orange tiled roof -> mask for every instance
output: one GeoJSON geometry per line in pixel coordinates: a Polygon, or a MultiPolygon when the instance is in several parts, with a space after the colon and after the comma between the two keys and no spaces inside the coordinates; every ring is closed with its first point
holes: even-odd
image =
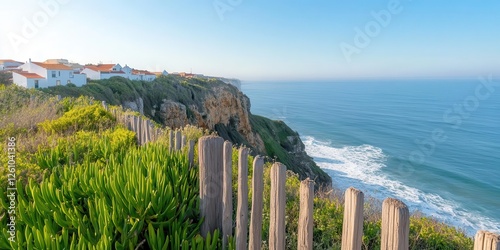
{"type": "Polygon", "coordinates": [[[135,68],[132,72],[132,74],[137,74],[135,75],[139,74],[150,75],[155,75],[155,74],[146,70],[135,70],[135,68]]]}
{"type": "Polygon", "coordinates": [[[34,73],[30,73],[26,71],[15,71],[14,73],[21,75],[29,79],[42,79],[45,78],[39,75],[34,73]]]}
{"type": "Polygon", "coordinates": [[[72,70],[72,68],[64,65],[62,64],[49,64],[37,62],[32,62],[32,63],[37,65],[43,68],[51,70],[72,70]]]}
{"type": "Polygon", "coordinates": [[[98,72],[107,71],[112,71],[112,68],[116,65],[114,64],[101,64],[97,65],[89,65],[84,67],[90,69],[98,72]]]}
{"type": "Polygon", "coordinates": [[[0,59],[0,63],[10,62],[21,63],[22,65],[22,62],[20,62],[10,59],[0,59]]]}

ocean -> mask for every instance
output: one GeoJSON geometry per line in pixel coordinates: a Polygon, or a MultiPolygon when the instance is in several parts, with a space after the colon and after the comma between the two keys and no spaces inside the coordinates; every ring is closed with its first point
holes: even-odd
{"type": "Polygon", "coordinates": [[[360,189],[367,195],[381,200],[387,197],[398,198],[405,202],[412,212],[416,210],[464,230],[470,235],[481,229],[500,233],[500,84],[486,77],[482,80],[357,80],[322,82],[243,82],[242,91],[251,99],[251,113],[285,122],[300,134],[308,153],[322,169],[332,177],[334,186],[343,190],[351,186],[360,189]]]}

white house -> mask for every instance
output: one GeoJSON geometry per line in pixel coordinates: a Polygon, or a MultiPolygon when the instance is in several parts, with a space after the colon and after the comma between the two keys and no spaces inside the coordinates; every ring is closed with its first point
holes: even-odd
{"type": "Polygon", "coordinates": [[[81,72],[82,74],[86,74],[88,78],[95,80],[108,79],[115,76],[120,76],[132,80],[136,80],[153,81],[156,77],[156,75],[146,70],[139,70],[133,69],[126,65],[123,67],[119,64],[100,64],[98,65],[87,65],[81,72]]]}
{"type": "Polygon", "coordinates": [[[108,79],[114,76],[118,76],[125,77],[126,79],[127,74],[122,70],[122,66],[119,64],[100,64],[98,65],[86,65],[82,71],[81,72],[81,73],[86,75],[86,77],[95,80],[108,79]]]}
{"type": "Polygon", "coordinates": [[[156,75],[153,73],[146,70],[134,70],[133,69],[132,74],[130,79],[135,80],[154,81],[152,80],[156,79],[156,75]]]}
{"type": "Polygon", "coordinates": [[[166,70],[161,71],[163,72],[153,72],[157,77],[162,76],[160,75],[167,76],[169,74],[166,70]]]}
{"type": "Polygon", "coordinates": [[[61,64],[49,64],[37,62],[32,62],[30,58],[29,62],[18,67],[18,70],[13,71],[13,82],[18,85],[28,88],[42,88],[61,85],[65,85],[69,83],[79,86],[86,84],[86,75],[75,73],[72,68],[61,64]]]}
{"type": "Polygon", "coordinates": [[[9,59],[0,59],[0,71],[3,70],[10,70],[15,69],[24,63],[16,61],[9,59]]]}

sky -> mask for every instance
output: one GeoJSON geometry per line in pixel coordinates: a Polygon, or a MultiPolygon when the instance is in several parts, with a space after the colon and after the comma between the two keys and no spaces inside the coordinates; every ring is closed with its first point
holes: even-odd
{"type": "Polygon", "coordinates": [[[0,59],[43,61],[50,58],[63,58],[80,63],[116,63],[150,71],[191,72],[214,76],[233,77],[248,81],[267,80],[320,80],[362,78],[475,78],[481,75],[500,75],[500,1],[493,0],[477,1],[391,0],[356,1],[324,0],[309,1],[301,0],[278,1],[248,0],[155,0],[145,1],[47,0],[3,1],[0,7],[0,59]]]}

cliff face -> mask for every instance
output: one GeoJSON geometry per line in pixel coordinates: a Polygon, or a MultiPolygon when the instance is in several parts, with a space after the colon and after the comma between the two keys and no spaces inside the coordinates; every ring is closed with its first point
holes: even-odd
{"type": "MultiPolygon", "coordinates": [[[[107,80],[98,81],[94,83],[109,87],[114,96],[101,97],[96,94],[96,98],[105,100],[111,104],[118,104],[141,113],[152,118],[158,122],[173,128],[178,128],[190,124],[215,131],[223,138],[231,141],[236,145],[245,145],[251,148],[253,154],[266,155],[283,163],[290,169],[297,173],[303,178],[309,177],[316,180],[318,184],[331,184],[331,178],[321,170],[305,152],[304,146],[298,134],[281,121],[273,121],[263,117],[252,115],[250,111],[250,99],[234,86],[215,79],[187,79],[169,76],[160,78],[151,83],[131,81],[121,78],[114,78],[107,80]]],[[[51,90],[63,90],[67,87],[59,87],[51,90]]],[[[64,90],[54,94],[64,94],[64,90]]]]}

